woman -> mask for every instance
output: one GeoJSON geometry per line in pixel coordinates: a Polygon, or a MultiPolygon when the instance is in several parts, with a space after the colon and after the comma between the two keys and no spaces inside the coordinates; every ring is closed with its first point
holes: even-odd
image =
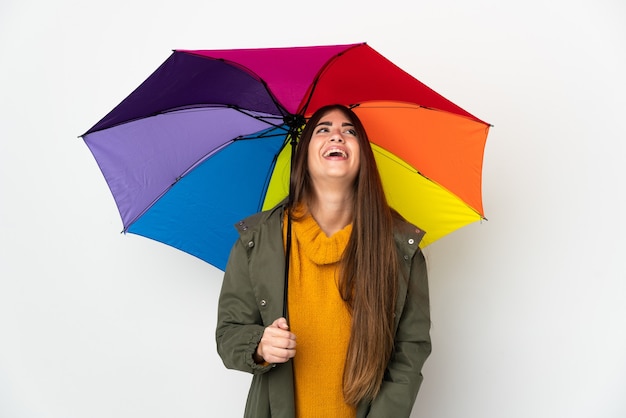
{"type": "Polygon", "coordinates": [[[219,353],[227,367],[254,374],[246,406],[246,417],[409,417],[422,379],[421,369],[430,352],[428,288],[425,259],[417,246],[424,232],[402,220],[387,204],[371,147],[361,122],[351,110],[341,105],[331,105],[320,109],[312,115],[303,132],[296,151],[292,181],[293,198],[269,211],[254,215],[236,225],[240,234],[229,259],[220,296],[216,336],[219,353]],[[292,215],[292,246],[289,266],[288,319],[282,317],[285,246],[288,211],[292,215]]]}

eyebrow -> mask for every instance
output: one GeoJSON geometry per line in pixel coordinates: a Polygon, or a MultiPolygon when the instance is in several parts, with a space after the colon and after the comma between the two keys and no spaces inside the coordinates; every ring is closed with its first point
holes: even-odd
{"type": "MultiPolygon", "coordinates": [[[[329,121],[323,121],[325,122],[320,122],[315,126],[332,126],[332,123],[329,121]]],[[[354,127],[354,124],[349,122],[343,122],[341,126],[350,126],[354,127]]]]}

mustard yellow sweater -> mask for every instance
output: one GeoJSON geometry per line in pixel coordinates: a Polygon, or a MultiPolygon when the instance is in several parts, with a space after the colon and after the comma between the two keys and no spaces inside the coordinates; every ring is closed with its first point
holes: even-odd
{"type": "Polygon", "coordinates": [[[330,237],[326,236],[312,216],[308,215],[304,219],[292,222],[292,249],[289,273],[288,300],[289,324],[297,339],[296,355],[293,360],[296,414],[297,418],[321,417],[344,418],[356,417],[356,409],[344,403],[342,389],[342,377],[350,333],[351,317],[346,305],[339,293],[338,287],[339,261],[348,241],[352,228],[351,224],[330,237]]]}

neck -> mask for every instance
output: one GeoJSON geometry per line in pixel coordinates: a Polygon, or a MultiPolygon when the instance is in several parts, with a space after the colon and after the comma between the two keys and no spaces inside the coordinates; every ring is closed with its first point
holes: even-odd
{"type": "Polygon", "coordinates": [[[346,192],[345,190],[334,192],[324,191],[324,193],[315,193],[315,197],[310,204],[309,211],[320,227],[323,232],[329,237],[339,231],[352,222],[353,216],[353,200],[352,191],[346,192]]]}

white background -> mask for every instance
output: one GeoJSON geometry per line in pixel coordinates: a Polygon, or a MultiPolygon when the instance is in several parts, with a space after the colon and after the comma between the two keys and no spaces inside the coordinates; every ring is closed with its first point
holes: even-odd
{"type": "Polygon", "coordinates": [[[87,147],[78,137],[125,97],[177,48],[204,49],[335,44],[366,42],[426,84],[494,126],[487,142],[484,169],[484,203],[489,221],[468,226],[427,248],[431,283],[433,352],[424,369],[425,379],[412,416],[432,418],[626,418],[626,327],[625,208],[626,6],[622,0],[554,1],[346,1],[152,1],[2,0],[0,12],[0,418],[241,417],[250,376],[225,369],[215,352],[214,328],[221,273],[205,263],[162,244],[136,236],[119,234],[121,223],[113,199],[87,147]]]}

